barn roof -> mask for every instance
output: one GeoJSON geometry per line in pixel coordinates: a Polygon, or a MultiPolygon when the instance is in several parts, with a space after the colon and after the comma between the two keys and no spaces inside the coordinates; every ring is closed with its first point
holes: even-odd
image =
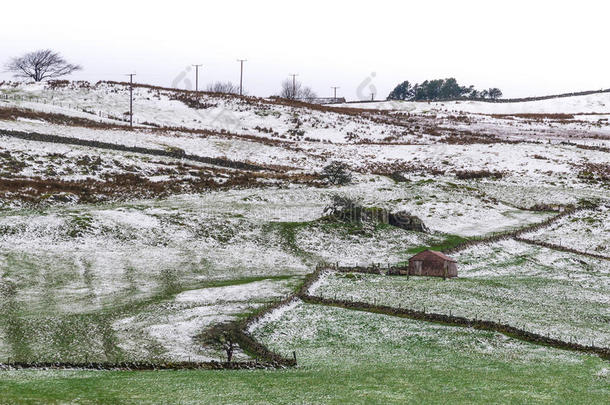
{"type": "Polygon", "coordinates": [[[409,259],[409,260],[416,259],[424,259],[431,256],[436,256],[442,259],[447,261],[456,262],[456,260],[440,252],[436,251],[429,250],[425,250],[423,251],[418,253],[409,259]]]}

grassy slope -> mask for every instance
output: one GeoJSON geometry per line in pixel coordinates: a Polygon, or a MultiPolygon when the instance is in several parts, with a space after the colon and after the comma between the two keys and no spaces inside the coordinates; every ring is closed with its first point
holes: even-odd
{"type": "Polygon", "coordinates": [[[328,404],[361,403],[555,403],[586,404],[603,403],[610,393],[607,374],[608,364],[598,358],[506,340],[493,333],[454,329],[372,314],[306,305],[297,309],[293,314],[264,329],[263,337],[277,348],[298,350],[301,366],[297,369],[274,371],[251,371],[117,372],[29,371],[4,373],[0,379],[0,403],[77,402],[84,403],[236,403],[281,404],[307,403],[328,404]],[[390,330],[390,337],[379,339],[390,330]]]}
{"type": "Polygon", "coordinates": [[[429,277],[394,277],[367,275],[352,275],[334,274],[314,293],[323,297],[362,301],[419,310],[425,307],[430,312],[456,315],[503,322],[542,334],[550,334],[561,339],[576,341],[582,344],[610,345],[610,330],[606,321],[609,309],[607,284],[609,267],[606,261],[584,258],[574,254],[556,252],[530,245],[507,241],[495,244],[476,247],[456,255],[458,259],[460,278],[445,280],[429,277]]]}
{"type": "MultiPolygon", "coordinates": [[[[0,337],[4,337],[2,347],[4,356],[0,361],[5,361],[8,356],[14,361],[123,361],[136,360],[157,361],[167,359],[164,349],[152,338],[144,334],[131,336],[125,341],[112,326],[117,320],[134,317],[134,321],[145,321],[152,324],[163,323],[164,319],[179,314],[183,308],[173,301],[177,294],[194,290],[244,285],[264,280],[278,282],[287,281],[286,292],[291,291],[289,286],[297,284],[297,280],[290,276],[273,276],[271,277],[255,277],[203,282],[195,287],[170,289],[164,290],[146,299],[134,300],[129,303],[114,306],[108,305],[95,311],[86,313],[24,314],[24,307],[12,302],[4,303],[0,299],[0,307],[3,311],[2,317],[4,321],[0,326],[0,337]],[[145,350],[134,352],[122,349],[119,344],[131,343],[132,339],[138,345],[146,345],[145,350]]],[[[229,314],[234,317],[246,316],[254,308],[272,299],[268,298],[251,299],[247,302],[236,301],[235,304],[243,305],[244,309],[229,314]]],[[[193,308],[213,308],[213,304],[193,304],[193,308]]],[[[232,302],[225,302],[224,306],[229,306],[232,302]]]]}

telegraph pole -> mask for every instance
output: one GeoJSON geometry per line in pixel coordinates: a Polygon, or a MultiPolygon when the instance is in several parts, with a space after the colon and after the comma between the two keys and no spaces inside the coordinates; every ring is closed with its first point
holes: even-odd
{"type": "Polygon", "coordinates": [[[135,74],[127,74],[127,76],[130,76],[130,127],[133,127],[133,76],[137,75],[135,74]]]}
{"type": "Polygon", "coordinates": [[[243,59],[239,59],[236,61],[240,62],[240,68],[241,66],[240,73],[240,96],[244,95],[243,94],[243,64],[248,60],[243,59]]]}
{"type": "Polygon", "coordinates": [[[334,87],[330,87],[334,90],[334,100],[336,103],[337,99],[337,89],[341,88],[337,86],[332,86],[334,87]]]}
{"type": "Polygon", "coordinates": [[[198,92],[198,73],[199,67],[204,66],[201,64],[195,64],[191,66],[193,66],[195,67],[196,73],[196,88],[195,90],[197,94],[198,92]]]}
{"type": "Polygon", "coordinates": [[[293,80],[293,88],[292,99],[296,99],[296,76],[298,76],[298,74],[289,74],[289,76],[292,76],[293,80]]]}

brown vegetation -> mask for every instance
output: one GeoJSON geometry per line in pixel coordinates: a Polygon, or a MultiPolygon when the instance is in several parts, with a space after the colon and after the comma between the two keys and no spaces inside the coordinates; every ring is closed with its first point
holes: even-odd
{"type": "Polygon", "coordinates": [[[125,129],[130,127],[124,125],[120,125],[108,123],[104,123],[84,118],[70,116],[54,113],[48,113],[39,111],[10,107],[0,107],[0,120],[8,120],[27,119],[44,121],[53,124],[99,129],[125,129]]]}
{"type": "Polygon", "coordinates": [[[94,203],[112,200],[126,200],[136,198],[160,198],[179,193],[194,193],[212,190],[218,190],[272,186],[280,186],[284,184],[301,184],[313,186],[322,186],[323,184],[317,175],[290,175],[267,173],[241,172],[219,171],[215,173],[190,171],[191,177],[183,178],[173,178],[162,181],[151,181],[146,177],[132,173],[112,174],[106,175],[104,180],[90,179],[78,180],[45,179],[40,177],[28,178],[0,178],[0,200],[14,200],[29,203],[75,202],[88,203],[94,203]]]}
{"type": "Polygon", "coordinates": [[[610,182],[610,164],[606,163],[586,163],[579,166],[580,168],[578,175],[579,178],[587,180],[595,180],[603,182],[610,182]]]}
{"type": "Polygon", "coordinates": [[[469,179],[473,179],[490,178],[499,179],[503,177],[506,173],[501,172],[485,170],[464,170],[462,171],[456,171],[455,174],[457,178],[462,180],[469,179]]]}
{"type": "Polygon", "coordinates": [[[533,120],[542,120],[546,119],[553,120],[570,120],[574,119],[574,114],[554,113],[515,113],[513,114],[491,114],[490,116],[494,118],[502,119],[509,118],[521,118],[533,120]]]}

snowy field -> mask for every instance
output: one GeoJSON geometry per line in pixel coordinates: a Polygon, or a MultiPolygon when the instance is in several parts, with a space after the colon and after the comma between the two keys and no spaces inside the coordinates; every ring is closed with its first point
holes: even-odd
{"type": "Polygon", "coordinates": [[[580,211],[555,223],[550,227],[543,230],[522,235],[526,238],[567,247],[581,251],[586,252],[604,255],[610,257],[610,206],[601,206],[600,209],[580,211]]]}
{"type": "Polygon", "coordinates": [[[588,345],[594,342],[600,346],[610,346],[610,328],[605,319],[610,310],[610,262],[547,249],[512,241],[504,241],[489,245],[473,247],[453,256],[458,262],[458,278],[446,280],[430,277],[408,277],[380,276],[360,274],[326,273],[318,284],[310,290],[311,294],[324,297],[374,303],[417,310],[500,322],[567,341],[573,341],[588,345]]]}
{"type": "Polygon", "coordinates": [[[451,194],[443,183],[424,182],[404,185],[379,176],[352,186],[326,191],[305,187],[281,189],[219,191],[198,195],[182,195],[160,200],[142,200],[126,203],[48,207],[43,210],[9,209],[0,214],[0,257],[2,300],[7,316],[20,327],[3,329],[0,355],[29,358],[33,356],[49,359],[82,360],[83,347],[92,346],[91,359],[209,359],[211,355],[198,346],[194,338],[210,322],[225,320],[256,308],[261,302],[287,294],[296,281],[318,262],[367,263],[406,261],[409,249],[443,242],[445,233],[421,234],[386,226],[367,231],[357,227],[318,221],[334,193],[343,193],[392,210],[410,208],[419,213],[430,212],[422,218],[434,229],[471,234],[473,223],[480,222],[480,231],[495,231],[517,227],[546,218],[547,214],[522,211],[478,198],[476,192],[451,194]],[[221,294],[227,301],[209,302],[210,284],[248,282],[243,289],[229,289],[221,294]],[[274,287],[254,282],[265,277],[274,280],[274,287]],[[44,341],[51,341],[55,351],[42,347],[44,341]],[[417,193],[421,198],[410,203],[410,193],[417,193]],[[67,331],[73,336],[67,342],[60,336],[67,331]],[[446,194],[446,200],[439,200],[431,195],[446,194]],[[498,218],[492,224],[482,225],[491,217],[498,218]],[[46,328],[35,329],[42,318],[46,328]],[[200,301],[195,291],[203,291],[200,301]],[[456,220],[445,221],[448,214],[456,220]],[[103,347],[115,347],[107,353],[103,347]]]}
{"type": "MultiPolygon", "coordinates": [[[[57,86],[0,84],[0,353],[0,358],[52,360],[223,360],[224,353],[201,344],[197,338],[209,325],[240,318],[292,292],[319,263],[361,264],[405,262],[416,250],[517,229],[549,219],[562,206],[594,203],[602,208],[581,212],[526,237],[608,255],[608,124],[610,95],[604,94],[515,105],[473,102],[369,104],[311,108],[286,101],[205,94],[200,97],[167,89],[140,87],[135,88],[136,129],[127,128],[128,86],[108,83],[57,86]],[[406,231],[389,225],[342,223],[322,218],[334,196],[349,197],[366,207],[408,212],[422,219],[430,233],[406,231]],[[261,172],[233,169],[175,157],[19,139],[5,131],[51,135],[265,165],[261,172]],[[354,181],[343,186],[326,184],[320,173],[332,160],[347,163],[354,181]],[[552,114],[544,117],[514,116],[520,114],[552,114]],[[364,111],[341,107],[370,108],[364,111]]],[[[566,340],[609,345],[607,323],[609,262],[508,241],[459,253],[459,279],[444,281],[426,279],[328,275],[315,294],[387,303],[505,322],[566,340]]],[[[483,357],[497,365],[511,358],[529,366],[537,361],[557,365],[582,361],[580,356],[525,344],[495,335],[296,303],[255,332],[261,339],[288,356],[295,346],[307,367],[328,367],[328,357],[336,350],[346,368],[373,359],[403,367],[406,361],[395,353],[422,360],[438,352],[460,364],[464,359],[449,346],[468,347],[471,362],[483,357]],[[426,349],[413,348],[412,342],[424,342],[426,349]]]]}
{"type": "MultiPolygon", "coordinates": [[[[167,89],[151,89],[144,87],[135,87],[134,95],[136,123],[146,127],[152,124],[156,126],[218,131],[222,130],[235,134],[254,134],[260,137],[302,141],[306,137],[319,141],[342,142],[349,138],[353,140],[363,137],[380,140],[388,136],[401,134],[405,131],[401,126],[376,122],[366,118],[355,118],[350,115],[318,111],[269,103],[263,99],[230,97],[203,94],[197,103],[198,108],[192,108],[177,99],[175,91],[167,89]]],[[[45,85],[35,84],[13,86],[6,84],[0,87],[0,106],[20,107],[50,113],[55,113],[107,122],[102,117],[108,116],[126,119],[125,113],[129,111],[129,87],[124,85],[107,83],[100,83],[91,87],[81,87],[74,85],[52,89],[45,85]],[[8,98],[1,101],[3,95],[8,98]]]]}

